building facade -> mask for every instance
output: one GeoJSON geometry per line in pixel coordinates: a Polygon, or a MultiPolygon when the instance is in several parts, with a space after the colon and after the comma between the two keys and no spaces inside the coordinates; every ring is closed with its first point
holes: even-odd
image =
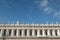
{"type": "Polygon", "coordinates": [[[0,24],[0,40],[60,40],[60,24],[22,24],[16,23],[18,24],[0,24]]]}

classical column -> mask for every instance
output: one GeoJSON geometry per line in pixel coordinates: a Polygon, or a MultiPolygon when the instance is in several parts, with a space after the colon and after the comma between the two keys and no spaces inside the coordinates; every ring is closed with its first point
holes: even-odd
{"type": "Polygon", "coordinates": [[[12,36],[14,36],[14,30],[12,28],[11,35],[12,36]]]}
{"type": "Polygon", "coordinates": [[[27,36],[30,36],[30,32],[28,28],[27,31],[27,36]]]}
{"type": "Polygon", "coordinates": [[[19,36],[19,30],[17,28],[17,32],[16,36],[19,36]]]}
{"type": "Polygon", "coordinates": [[[52,35],[55,36],[55,30],[52,30],[52,35]]]}
{"type": "Polygon", "coordinates": [[[22,36],[24,36],[24,29],[22,29],[22,36]]]}
{"type": "Polygon", "coordinates": [[[57,35],[60,36],[60,30],[58,28],[57,31],[57,35]]]}
{"type": "Polygon", "coordinates": [[[43,28],[42,33],[42,35],[45,36],[45,30],[43,28]]]}
{"type": "Polygon", "coordinates": [[[48,28],[47,33],[47,35],[50,36],[50,30],[48,28]]]}
{"type": "Polygon", "coordinates": [[[9,31],[10,30],[6,29],[6,36],[9,36],[9,31]]]}
{"type": "Polygon", "coordinates": [[[35,31],[36,30],[32,29],[32,36],[35,36],[35,31]]]}
{"type": "Polygon", "coordinates": [[[3,29],[1,29],[1,33],[0,36],[4,35],[3,34],[3,29]]]}
{"type": "Polygon", "coordinates": [[[40,30],[38,28],[37,32],[37,36],[40,36],[40,30]]]}

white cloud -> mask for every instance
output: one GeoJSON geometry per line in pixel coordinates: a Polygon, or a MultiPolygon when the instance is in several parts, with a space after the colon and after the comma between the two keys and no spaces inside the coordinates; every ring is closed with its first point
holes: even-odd
{"type": "Polygon", "coordinates": [[[55,16],[59,18],[60,18],[60,11],[56,12],[55,11],[54,18],[55,16]]]}
{"type": "Polygon", "coordinates": [[[47,0],[43,0],[40,2],[39,0],[39,5],[41,9],[43,9],[44,12],[46,12],[46,14],[53,14],[54,17],[59,17],[60,18],[59,14],[60,16],[60,11],[58,11],[50,7],[49,6],[49,1],[47,0]]]}
{"type": "Polygon", "coordinates": [[[49,3],[48,0],[43,0],[43,2],[42,0],[40,4],[39,4],[41,8],[42,8],[44,12],[49,13],[47,14],[51,13],[53,9],[48,6],[49,3]]]}
{"type": "Polygon", "coordinates": [[[42,7],[44,7],[48,6],[48,2],[49,1],[45,0],[41,2],[40,5],[42,7]]]}
{"type": "Polygon", "coordinates": [[[52,8],[47,7],[43,9],[45,13],[46,11],[49,15],[50,12],[51,14],[52,8]]]}
{"type": "Polygon", "coordinates": [[[44,9],[44,11],[48,11],[50,9],[48,7],[44,9]]]}

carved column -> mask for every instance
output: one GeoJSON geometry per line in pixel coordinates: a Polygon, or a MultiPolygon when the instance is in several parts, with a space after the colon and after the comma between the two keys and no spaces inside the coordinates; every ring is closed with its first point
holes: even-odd
{"type": "Polygon", "coordinates": [[[32,29],[32,36],[35,36],[35,31],[36,30],[32,29]]]}
{"type": "Polygon", "coordinates": [[[42,33],[42,35],[45,36],[45,30],[43,28],[42,33]]]}
{"type": "Polygon", "coordinates": [[[40,30],[38,28],[37,32],[37,36],[40,36],[40,30]]]}
{"type": "Polygon", "coordinates": [[[3,35],[3,29],[1,29],[0,37],[1,36],[3,35]]]}
{"type": "Polygon", "coordinates": [[[30,36],[30,33],[28,28],[27,31],[27,36],[30,36]]]}
{"type": "Polygon", "coordinates": [[[24,38],[24,29],[22,29],[22,35],[24,38]]]}
{"type": "Polygon", "coordinates": [[[50,30],[48,28],[47,33],[47,35],[50,36],[50,30]]]}
{"type": "Polygon", "coordinates": [[[10,30],[6,29],[6,36],[9,36],[9,31],[10,30]]]}
{"type": "Polygon", "coordinates": [[[52,35],[55,36],[55,30],[52,30],[52,35]]]}
{"type": "Polygon", "coordinates": [[[12,36],[14,36],[14,30],[12,28],[11,35],[12,36]]]}
{"type": "Polygon", "coordinates": [[[16,36],[19,36],[19,30],[17,28],[17,32],[16,36]]]}
{"type": "Polygon", "coordinates": [[[58,28],[57,31],[57,35],[60,36],[60,30],[58,28]]]}

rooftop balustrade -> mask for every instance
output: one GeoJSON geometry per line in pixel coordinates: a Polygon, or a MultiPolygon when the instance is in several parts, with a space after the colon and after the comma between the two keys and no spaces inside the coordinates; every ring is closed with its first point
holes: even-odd
{"type": "Polygon", "coordinates": [[[60,26],[60,24],[0,24],[0,26],[60,26]]]}
{"type": "Polygon", "coordinates": [[[4,24],[0,24],[0,26],[60,26],[60,25],[57,21],[54,25],[53,23],[49,24],[48,22],[45,24],[40,24],[30,23],[32,24],[26,23],[28,24],[22,23],[23,24],[19,23],[19,21],[16,22],[18,23],[8,23],[6,24],[2,23],[4,24]]]}

